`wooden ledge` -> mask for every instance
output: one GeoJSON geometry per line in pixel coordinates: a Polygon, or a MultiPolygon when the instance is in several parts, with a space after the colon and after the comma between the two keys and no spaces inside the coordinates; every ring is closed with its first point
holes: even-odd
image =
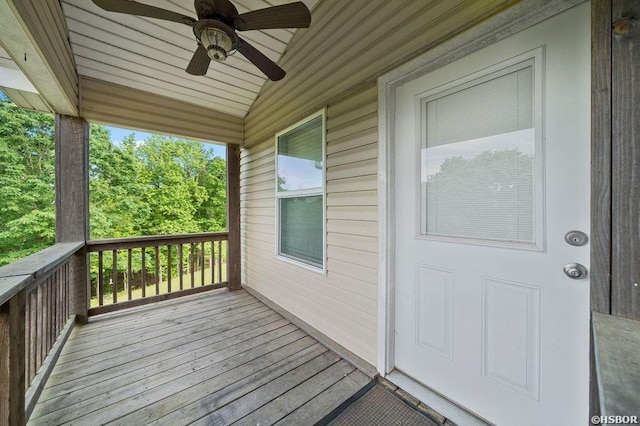
{"type": "Polygon", "coordinates": [[[598,387],[600,403],[601,415],[606,416],[631,416],[640,413],[640,349],[640,321],[633,320],[594,312],[592,317],[598,387]]]}

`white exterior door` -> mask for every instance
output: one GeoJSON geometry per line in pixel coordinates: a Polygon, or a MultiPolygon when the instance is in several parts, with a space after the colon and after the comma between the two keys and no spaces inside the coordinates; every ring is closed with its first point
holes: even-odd
{"type": "Polygon", "coordinates": [[[564,240],[570,230],[590,231],[590,5],[585,3],[406,84],[396,90],[394,183],[395,213],[395,368],[488,421],[501,425],[582,424],[588,419],[589,346],[589,278],[570,279],[562,268],[571,261],[589,266],[589,245],[573,246],[564,240]]]}

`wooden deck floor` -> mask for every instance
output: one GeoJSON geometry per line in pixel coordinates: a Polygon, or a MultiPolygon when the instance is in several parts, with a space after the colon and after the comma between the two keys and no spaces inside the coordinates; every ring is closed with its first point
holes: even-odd
{"type": "Polygon", "coordinates": [[[370,382],[368,377],[243,290],[232,293],[223,289],[93,318],[89,324],[75,327],[29,420],[30,425],[82,424],[95,425],[108,423],[128,425],[157,424],[172,425],[193,424],[208,425],[238,424],[249,425],[286,424],[297,425],[312,424],[324,417],[370,382]]]}

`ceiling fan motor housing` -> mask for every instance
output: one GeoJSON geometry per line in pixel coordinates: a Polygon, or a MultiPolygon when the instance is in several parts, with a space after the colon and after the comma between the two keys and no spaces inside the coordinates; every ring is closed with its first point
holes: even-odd
{"type": "Polygon", "coordinates": [[[214,60],[221,62],[225,60],[229,52],[237,47],[238,43],[238,38],[233,28],[220,21],[212,19],[204,19],[199,21],[194,25],[193,30],[196,37],[206,50],[209,57],[214,60]]]}

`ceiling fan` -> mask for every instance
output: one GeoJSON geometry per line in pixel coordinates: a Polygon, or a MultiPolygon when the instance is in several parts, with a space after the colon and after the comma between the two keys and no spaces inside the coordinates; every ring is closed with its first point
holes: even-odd
{"type": "Polygon", "coordinates": [[[280,5],[239,14],[235,6],[228,0],[195,0],[195,9],[198,19],[178,13],[130,0],[91,0],[99,7],[107,11],[148,17],[181,23],[193,27],[193,32],[198,42],[198,46],[186,70],[191,75],[205,75],[212,59],[223,63],[232,51],[237,50],[273,81],[281,80],[287,74],[284,70],[254,47],[237,35],[236,31],[288,28],[308,28],[311,20],[310,12],[304,3],[298,2],[280,5]]]}

